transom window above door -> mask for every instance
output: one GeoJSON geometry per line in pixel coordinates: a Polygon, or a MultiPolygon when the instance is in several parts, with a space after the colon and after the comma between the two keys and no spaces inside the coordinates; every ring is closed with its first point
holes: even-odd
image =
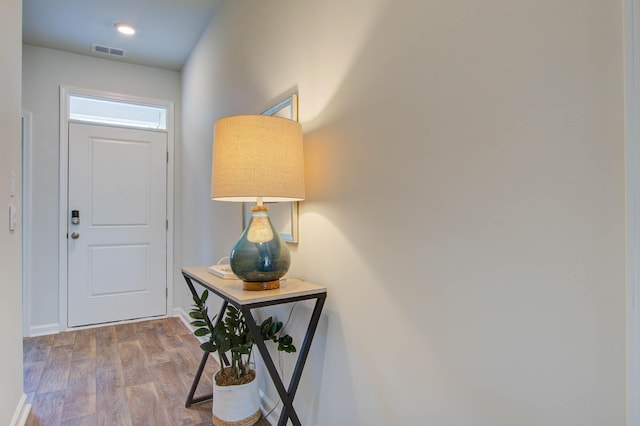
{"type": "Polygon", "coordinates": [[[167,130],[167,112],[166,108],[162,107],[94,97],[71,95],[69,99],[69,108],[71,120],[97,124],[106,124],[145,129],[167,130]]]}

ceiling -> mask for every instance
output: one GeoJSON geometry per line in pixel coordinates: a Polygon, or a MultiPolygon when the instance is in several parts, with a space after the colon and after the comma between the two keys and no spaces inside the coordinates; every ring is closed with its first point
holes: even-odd
{"type": "Polygon", "coordinates": [[[212,17],[220,0],[23,0],[23,43],[70,52],[173,70],[180,70],[212,17]],[[101,53],[92,52],[91,45],[96,44],[126,51],[123,58],[101,53]],[[125,36],[118,33],[113,25],[118,22],[126,22],[134,25],[138,32],[133,36],[125,36]]]}

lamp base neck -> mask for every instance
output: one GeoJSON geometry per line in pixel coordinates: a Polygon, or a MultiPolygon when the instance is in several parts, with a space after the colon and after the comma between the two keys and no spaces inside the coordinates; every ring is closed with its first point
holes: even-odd
{"type": "Polygon", "coordinates": [[[255,291],[266,290],[276,289],[280,287],[280,281],[278,278],[277,280],[262,282],[253,282],[243,281],[243,290],[255,291]]]}

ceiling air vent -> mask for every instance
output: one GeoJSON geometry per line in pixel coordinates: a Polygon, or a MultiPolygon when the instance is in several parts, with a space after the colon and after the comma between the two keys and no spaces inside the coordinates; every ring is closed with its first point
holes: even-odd
{"type": "Polygon", "coordinates": [[[94,52],[110,55],[120,57],[124,57],[126,52],[122,49],[110,47],[102,45],[92,44],[91,47],[94,52]]]}

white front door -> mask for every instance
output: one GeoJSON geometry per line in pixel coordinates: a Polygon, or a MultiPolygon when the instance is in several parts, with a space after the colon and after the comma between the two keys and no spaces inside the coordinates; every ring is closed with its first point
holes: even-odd
{"type": "Polygon", "coordinates": [[[72,327],[166,314],[167,194],[167,134],[162,132],[74,123],[69,123],[68,230],[68,325],[72,327]],[[79,223],[75,224],[72,217],[76,210],[79,223]]]}

